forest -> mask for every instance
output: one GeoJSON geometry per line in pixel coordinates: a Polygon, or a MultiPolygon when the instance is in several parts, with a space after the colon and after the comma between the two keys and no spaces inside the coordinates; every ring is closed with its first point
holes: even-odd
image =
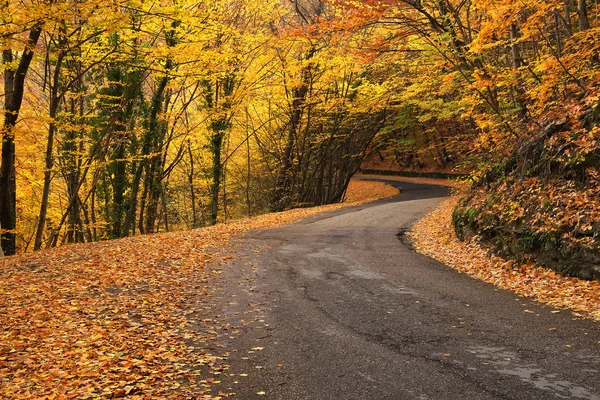
{"type": "Polygon", "coordinates": [[[246,216],[298,207],[339,202],[366,155],[385,151],[403,168],[421,169],[425,153],[442,169],[468,171],[472,187],[454,211],[454,225],[460,237],[481,236],[505,256],[533,258],[559,271],[589,279],[600,277],[600,26],[598,2],[589,0],[518,1],[422,0],[214,0],[210,2],[117,0],[8,0],[0,5],[2,56],[2,162],[0,172],[0,208],[1,248],[6,255],[63,245],[199,227],[246,216]]]}

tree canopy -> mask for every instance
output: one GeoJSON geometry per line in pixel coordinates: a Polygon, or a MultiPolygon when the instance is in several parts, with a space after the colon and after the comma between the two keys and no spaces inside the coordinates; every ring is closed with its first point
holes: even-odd
{"type": "MultiPolygon", "coordinates": [[[[8,254],[59,245],[195,227],[273,210],[341,201],[350,180],[368,152],[385,152],[404,168],[421,169],[427,157],[442,169],[458,168],[473,173],[474,190],[457,208],[455,223],[462,234],[482,233],[491,240],[500,239],[508,253],[529,248],[564,269],[564,261],[574,254],[597,254],[600,225],[599,72],[598,5],[586,0],[521,1],[261,0],[174,2],[33,0],[26,2],[5,2],[1,7],[3,93],[2,166],[0,173],[0,223],[3,251],[8,254]]],[[[583,262],[593,264],[591,255],[583,262]]]]}

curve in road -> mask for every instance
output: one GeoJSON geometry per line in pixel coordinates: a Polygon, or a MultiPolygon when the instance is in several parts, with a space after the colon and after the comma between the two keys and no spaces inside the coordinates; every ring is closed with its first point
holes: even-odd
{"type": "Polygon", "coordinates": [[[230,368],[222,378],[222,391],[235,392],[240,399],[566,399],[600,399],[600,331],[596,323],[578,319],[565,310],[560,313],[456,272],[435,261],[414,252],[397,236],[438,204],[449,191],[445,187],[382,179],[387,183],[400,186],[402,194],[391,199],[321,214],[295,224],[249,234],[237,243],[238,261],[223,273],[224,290],[235,299],[225,313],[235,325],[242,319],[254,319],[231,342],[230,368]]]}

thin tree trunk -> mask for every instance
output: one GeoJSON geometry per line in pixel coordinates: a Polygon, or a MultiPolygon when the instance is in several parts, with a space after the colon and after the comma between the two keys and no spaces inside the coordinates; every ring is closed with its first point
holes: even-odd
{"type": "Polygon", "coordinates": [[[250,199],[251,179],[251,157],[250,148],[249,125],[249,116],[248,109],[246,106],[246,132],[247,162],[246,193],[247,215],[251,217],[251,203],[250,199]]]}
{"type": "Polygon", "coordinates": [[[78,201],[81,203],[86,203],[92,193],[95,193],[96,186],[97,186],[100,175],[99,171],[95,171],[94,177],[92,181],[92,185],[91,189],[87,194],[84,200],[82,202],[78,194],[81,187],[86,178],[88,171],[89,173],[90,166],[88,165],[83,172],[80,180],[76,189],[76,197],[71,197],[66,212],[64,212],[59,222],[58,226],[53,229],[46,244],[45,248],[47,249],[56,246],[60,232],[69,215],[69,210],[72,205],[72,202],[78,201]]]}
{"type": "Polygon", "coordinates": [[[188,178],[189,185],[191,198],[192,214],[192,227],[197,229],[198,225],[196,205],[196,197],[194,181],[194,161],[193,154],[191,148],[191,143],[188,139],[188,152],[190,159],[190,172],[188,178]]]}
{"type": "Polygon", "coordinates": [[[273,211],[281,211],[289,206],[291,201],[292,179],[293,171],[291,171],[292,161],[292,155],[301,120],[303,113],[303,108],[308,92],[308,79],[310,72],[306,70],[302,72],[304,77],[303,86],[293,89],[292,92],[294,97],[292,101],[291,114],[287,129],[287,138],[285,144],[284,153],[281,162],[281,166],[277,176],[275,194],[273,201],[273,211]]]}
{"type": "Polygon", "coordinates": [[[164,223],[165,227],[165,231],[168,232],[170,231],[169,226],[168,210],[167,205],[167,199],[165,190],[164,189],[161,193],[162,204],[164,223]]]}
{"type": "Polygon", "coordinates": [[[513,69],[517,77],[517,82],[515,87],[516,95],[516,101],[519,108],[519,115],[521,119],[525,119],[527,115],[527,108],[523,100],[524,92],[522,85],[521,79],[519,75],[519,70],[522,65],[522,60],[519,45],[517,42],[519,36],[516,23],[510,24],[510,31],[511,49],[513,69]]]}
{"type": "Polygon", "coordinates": [[[586,0],[578,0],[578,19],[579,29],[580,31],[584,31],[590,29],[590,25],[588,16],[587,5],[586,0]]]}
{"type": "Polygon", "coordinates": [[[222,202],[223,204],[223,217],[225,221],[228,219],[228,209],[227,186],[227,164],[229,157],[228,158],[230,143],[230,136],[226,136],[225,154],[226,158],[223,162],[222,171],[222,176],[223,198],[222,202]]]}
{"type": "Polygon", "coordinates": [[[572,29],[571,8],[571,0],[564,0],[563,4],[564,16],[565,26],[567,33],[569,37],[572,36],[572,29]]]}
{"type": "Polygon", "coordinates": [[[211,151],[213,156],[212,159],[212,183],[211,194],[212,198],[211,203],[211,207],[210,224],[213,225],[217,223],[219,204],[219,196],[222,174],[221,155],[224,132],[218,130],[211,136],[211,151]]]}
{"type": "MultiPolygon", "coordinates": [[[[79,243],[84,241],[84,234],[82,228],[80,201],[77,191],[81,173],[79,160],[81,149],[78,148],[77,143],[79,139],[79,129],[73,129],[71,128],[66,130],[66,134],[63,143],[63,158],[66,171],[67,192],[70,199],[76,197],[76,201],[70,201],[69,216],[69,222],[67,232],[67,243],[79,243]]],[[[70,104],[70,118],[76,118],[76,114],[83,115],[82,109],[77,114],[77,109],[78,105],[76,99],[71,99],[70,104]]],[[[81,93],[81,82],[77,82],[75,86],[76,93],[81,93]]],[[[73,125],[77,125],[76,121],[72,121],[73,125]]]]}
{"type": "MultiPolygon", "coordinates": [[[[89,215],[88,208],[85,204],[81,203],[81,199],[79,197],[80,205],[81,210],[82,208],[83,216],[83,222],[85,223],[85,227],[83,224],[81,227],[82,232],[84,232],[88,242],[92,242],[93,241],[93,237],[91,229],[90,230],[91,223],[89,215]]],[[[93,198],[93,193],[91,194],[92,198],[93,198]]]]}
{"type": "Polygon", "coordinates": [[[55,121],[59,106],[59,101],[58,88],[60,73],[62,67],[62,63],[65,54],[62,50],[58,56],[55,66],[51,84],[49,85],[50,89],[50,103],[49,116],[50,120],[45,157],[45,161],[44,182],[42,196],[34,245],[34,252],[41,249],[46,220],[48,201],[52,176],[53,163],[54,163],[53,155],[54,137],[56,133],[56,126],[55,121]]]}
{"type": "MultiPolygon", "coordinates": [[[[588,14],[588,9],[586,0],[578,0],[578,16],[579,30],[582,32],[590,29],[590,24],[588,14]]],[[[598,64],[600,62],[600,58],[597,51],[595,51],[591,58],[591,62],[594,64],[598,64]]]]}
{"type": "Polygon", "coordinates": [[[233,93],[235,88],[235,75],[231,74],[225,78],[216,82],[215,87],[214,100],[210,94],[207,98],[208,107],[216,112],[216,119],[212,121],[211,126],[212,134],[210,139],[212,158],[212,188],[211,186],[210,224],[213,225],[217,223],[219,204],[219,197],[223,174],[223,165],[221,161],[221,156],[223,148],[223,141],[227,132],[230,127],[230,110],[231,108],[230,97],[233,93]]]}
{"type": "MultiPolygon", "coordinates": [[[[154,124],[156,132],[154,134],[154,156],[150,159],[146,175],[148,187],[148,193],[146,209],[145,233],[154,233],[158,214],[158,209],[164,190],[162,181],[164,172],[166,158],[162,155],[167,153],[171,138],[167,142],[166,139],[167,128],[164,121],[157,121],[154,124]]],[[[162,101],[161,107],[165,113],[167,112],[171,97],[170,89],[160,97],[162,101]]]]}
{"type": "Polygon", "coordinates": [[[92,190],[91,198],[90,215],[91,213],[92,234],[92,238],[93,242],[98,240],[96,222],[96,213],[95,209],[96,195],[96,188],[95,186],[92,190]]]}

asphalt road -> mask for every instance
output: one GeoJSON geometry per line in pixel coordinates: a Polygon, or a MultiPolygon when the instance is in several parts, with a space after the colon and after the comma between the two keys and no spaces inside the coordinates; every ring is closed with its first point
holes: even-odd
{"type": "Polygon", "coordinates": [[[442,187],[390,181],[402,188],[403,194],[392,199],[318,215],[302,222],[280,228],[251,233],[237,243],[237,260],[223,272],[224,292],[233,299],[224,314],[238,331],[228,344],[231,352],[228,362],[231,366],[221,378],[221,391],[237,393],[235,398],[247,399],[600,399],[600,324],[580,319],[567,311],[556,311],[468,277],[411,250],[398,235],[434,207],[449,190],[442,187]]]}

